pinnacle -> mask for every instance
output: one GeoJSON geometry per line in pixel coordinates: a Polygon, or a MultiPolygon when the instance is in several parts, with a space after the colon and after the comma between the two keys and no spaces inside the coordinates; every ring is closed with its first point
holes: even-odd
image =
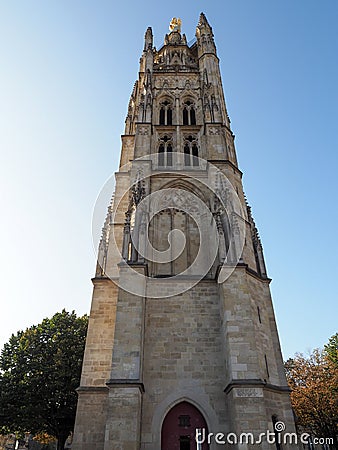
{"type": "Polygon", "coordinates": [[[206,17],[204,13],[202,11],[200,14],[199,21],[197,26],[201,26],[205,25],[210,26],[206,17]]]}

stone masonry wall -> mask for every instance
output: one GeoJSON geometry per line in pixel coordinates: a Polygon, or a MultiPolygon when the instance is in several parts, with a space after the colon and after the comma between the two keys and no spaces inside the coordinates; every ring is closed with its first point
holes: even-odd
{"type": "MultiPolygon", "coordinates": [[[[227,427],[224,394],[224,359],[221,342],[219,300],[217,293],[217,284],[213,281],[202,281],[189,291],[173,297],[159,299],[155,298],[146,298],[146,307],[143,378],[145,390],[143,401],[142,428],[142,449],[160,449],[160,437],[161,425],[166,413],[176,403],[184,399],[189,401],[196,405],[204,415],[209,426],[223,430],[227,427]]],[[[158,280],[151,281],[151,290],[158,288],[159,292],[170,291],[172,284],[170,278],[164,281],[158,280]]]]}

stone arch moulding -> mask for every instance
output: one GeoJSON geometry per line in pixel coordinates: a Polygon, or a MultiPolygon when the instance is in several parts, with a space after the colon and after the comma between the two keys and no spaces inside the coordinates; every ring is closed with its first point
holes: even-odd
{"type": "Polygon", "coordinates": [[[156,96],[156,100],[158,104],[159,105],[166,100],[170,102],[174,105],[175,100],[175,96],[169,91],[165,91],[165,92],[160,93],[156,96]]]}
{"type": "Polygon", "coordinates": [[[180,101],[181,105],[182,106],[183,106],[185,102],[189,101],[193,103],[196,106],[198,99],[195,93],[190,90],[184,90],[184,92],[182,93],[180,101]]]}
{"type": "MultiPolygon", "coordinates": [[[[153,445],[152,450],[158,449],[161,442],[161,433],[163,422],[167,414],[173,407],[182,402],[187,402],[196,407],[204,417],[209,431],[217,430],[221,430],[217,415],[208,401],[208,398],[204,392],[199,390],[197,393],[195,389],[181,389],[183,390],[173,392],[168,396],[155,408],[152,421],[151,427],[153,439],[153,445]]],[[[210,446],[210,450],[213,450],[213,440],[210,446]]]]}
{"type": "Polygon", "coordinates": [[[189,181],[189,177],[185,178],[187,179],[183,179],[172,181],[170,181],[162,186],[161,186],[160,190],[167,189],[176,189],[174,188],[185,190],[199,198],[203,203],[209,206],[209,203],[206,198],[205,195],[201,189],[197,186],[189,181]]]}
{"type": "Polygon", "coordinates": [[[171,95],[166,94],[162,96],[160,96],[157,100],[157,108],[159,116],[158,119],[158,124],[163,126],[164,125],[170,125],[170,127],[173,123],[173,118],[175,118],[175,99],[170,96],[171,95]]]}

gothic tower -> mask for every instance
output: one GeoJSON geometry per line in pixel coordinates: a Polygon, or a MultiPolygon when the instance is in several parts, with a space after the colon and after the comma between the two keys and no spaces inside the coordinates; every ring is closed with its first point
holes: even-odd
{"type": "MultiPolygon", "coordinates": [[[[242,188],[242,172],[238,169],[234,140],[224,98],[218,59],[212,29],[202,13],[196,29],[196,38],[190,46],[181,31],[181,20],[173,19],[161,49],[154,48],[151,27],[146,32],[138,79],[132,91],[123,136],[119,171],[115,174],[116,186],[100,242],[83,367],[73,445],[74,450],[181,450],[229,448],[277,448],[263,438],[259,444],[236,445],[236,437],[246,432],[257,436],[268,431],[280,437],[279,431],[295,432],[294,424],[282,359],[260,238],[242,188]],[[195,429],[203,441],[203,433],[221,433],[232,438],[224,443],[221,436],[196,444],[195,429]]],[[[294,448],[289,443],[282,448],[294,448]]]]}

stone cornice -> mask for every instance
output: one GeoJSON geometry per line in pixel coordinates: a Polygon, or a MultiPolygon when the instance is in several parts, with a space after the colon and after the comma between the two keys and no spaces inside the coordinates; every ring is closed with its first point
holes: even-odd
{"type": "MultiPolygon", "coordinates": [[[[177,276],[167,276],[149,277],[148,282],[163,280],[177,282],[183,282],[189,280],[200,279],[200,275],[188,275],[183,277],[177,276]]],[[[252,276],[262,282],[269,284],[273,280],[270,278],[264,278],[255,271],[253,269],[249,268],[247,264],[243,263],[239,263],[235,266],[227,265],[224,267],[232,267],[235,269],[241,269],[245,270],[248,275],[252,276]]],[[[113,280],[118,281],[120,277],[113,277],[103,276],[101,277],[93,277],[91,280],[94,285],[100,283],[111,283],[115,284],[113,280]]],[[[127,263],[123,261],[117,265],[122,268],[128,266],[136,268],[143,268],[146,272],[146,276],[148,276],[148,271],[147,264],[139,263],[127,263]]],[[[214,282],[216,280],[223,265],[219,265],[216,274],[215,278],[203,278],[199,281],[210,281],[214,282]]]]}
{"type": "Polygon", "coordinates": [[[140,380],[136,379],[111,379],[106,382],[106,384],[108,388],[112,387],[127,388],[131,387],[135,387],[139,389],[141,393],[145,393],[144,385],[140,380]]]}
{"type": "Polygon", "coordinates": [[[77,388],[76,391],[78,394],[87,393],[107,394],[108,390],[108,387],[106,386],[81,386],[77,388]]]}
{"type": "Polygon", "coordinates": [[[249,275],[253,276],[255,278],[268,284],[272,281],[272,279],[267,277],[268,278],[263,277],[260,275],[255,271],[253,269],[249,268],[248,264],[243,263],[239,263],[238,262],[237,267],[243,267],[249,275]]]}
{"type": "Polygon", "coordinates": [[[291,390],[288,386],[284,386],[274,385],[266,382],[260,379],[250,379],[246,380],[239,379],[237,380],[232,380],[225,388],[223,393],[227,394],[232,390],[235,388],[258,388],[256,387],[262,388],[266,390],[277,392],[283,392],[287,393],[291,392],[291,390]]]}
{"type": "Polygon", "coordinates": [[[233,164],[230,160],[226,159],[219,160],[213,159],[208,159],[208,163],[209,162],[212,164],[218,164],[220,163],[229,165],[240,174],[241,178],[243,174],[243,173],[238,167],[233,164]]]}
{"type": "Polygon", "coordinates": [[[109,277],[105,275],[106,276],[98,277],[93,277],[91,280],[94,285],[98,283],[112,283],[112,279],[109,277]]]}
{"type": "Polygon", "coordinates": [[[242,262],[235,265],[228,264],[220,264],[217,268],[216,275],[215,279],[217,280],[219,274],[223,267],[226,269],[232,268],[234,270],[238,269],[242,269],[246,271],[246,273],[263,282],[269,284],[272,280],[269,278],[264,278],[257,273],[257,272],[252,269],[248,267],[248,265],[242,262]]]}

